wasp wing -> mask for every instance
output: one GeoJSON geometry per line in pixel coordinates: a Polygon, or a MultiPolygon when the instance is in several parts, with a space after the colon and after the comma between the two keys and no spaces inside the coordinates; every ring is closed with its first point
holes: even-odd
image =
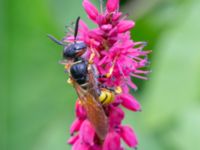
{"type": "Polygon", "coordinates": [[[88,65],[88,79],[89,81],[88,90],[90,94],[91,95],[92,95],[94,100],[97,101],[94,103],[98,103],[99,107],[99,109],[101,109],[102,113],[101,111],[101,116],[99,117],[103,117],[98,119],[102,121],[100,122],[103,129],[103,130],[98,131],[104,134],[104,138],[107,133],[108,129],[108,119],[105,113],[105,110],[103,108],[101,102],[100,104],[99,96],[100,92],[101,92],[98,85],[99,84],[98,81],[98,75],[99,77],[98,71],[95,65],[89,64],[88,65]],[[103,131],[104,129],[104,133],[103,131]]]}
{"type": "Polygon", "coordinates": [[[88,64],[88,82],[89,80],[88,90],[90,93],[90,94],[94,96],[97,101],[99,101],[99,95],[100,91],[99,90],[97,76],[98,78],[98,73],[97,69],[95,65],[88,64]]]}
{"type": "Polygon", "coordinates": [[[98,94],[96,91],[98,87],[96,87],[95,79],[92,72],[88,74],[90,76],[88,76],[89,78],[88,89],[83,89],[79,84],[74,81],[73,80],[73,84],[79,97],[79,99],[80,101],[87,113],[87,117],[88,119],[94,127],[96,132],[98,136],[101,140],[104,140],[106,135],[108,131],[108,119],[102,106],[98,98],[98,94]]]}

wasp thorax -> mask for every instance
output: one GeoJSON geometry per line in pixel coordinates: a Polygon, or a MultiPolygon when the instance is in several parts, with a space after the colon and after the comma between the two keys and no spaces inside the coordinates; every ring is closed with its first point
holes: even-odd
{"type": "Polygon", "coordinates": [[[83,53],[84,55],[84,53],[86,50],[86,44],[84,42],[80,42],[78,43],[74,43],[64,47],[63,56],[63,57],[67,59],[69,58],[73,58],[80,57],[83,53]]]}

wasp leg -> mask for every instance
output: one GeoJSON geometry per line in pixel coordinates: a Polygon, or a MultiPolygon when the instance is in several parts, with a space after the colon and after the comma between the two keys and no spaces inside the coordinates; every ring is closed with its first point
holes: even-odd
{"type": "Polygon", "coordinates": [[[104,84],[99,84],[99,87],[102,89],[107,89],[114,92],[115,91],[113,87],[109,87],[104,84]]]}
{"type": "Polygon", "coordinates": [[[122,88],[120,86],[114,87],[116,88],[112,87],[109,87],[104,84],[99,84],[100,89],[106,89],[114,93],[115,94],[121,94],[122,92],[122,88]]]}
{"type": "MultiPolygon", "coordinates": [[[[100,89],[101,89],[101,88],[110,90],[110,91],[115,93],[116,94],[121,94],[122,93],[122,89],[121,86],[113,87],[109,87],[104,84],[100,83],[98,84],[100,85],[98,85],[100,89]]],[[[108,78],[108,76],[106,75],[98,75],[98,78],[108,78]]]]}
{"type": "Polygon", "coordinates": [[[88,64],[93,64],[93,60],[95,56],[95,51],[91,48],[92,53],[91,54],[88,62],[90,63],[88,64]]]}
{"type": "Polygon", "coordinates": [[[107,78],[107,76],[105,75],[98,75],[98,78],[107,78]]]}

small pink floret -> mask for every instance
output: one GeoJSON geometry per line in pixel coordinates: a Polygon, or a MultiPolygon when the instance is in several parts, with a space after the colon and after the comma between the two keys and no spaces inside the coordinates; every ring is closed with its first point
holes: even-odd
{"type": "Polygon", "coordinates": [[[121,94],[120,97],[122,101],[122,105],[128,109],[134,111],[140,111],[141,109],[141,105],[140,104],[132,95],[128,94],[121,94]]]}
{"type": "Polygon", "coordinates": [[[80,103],[78,99],[76,102],[75,108],[76,116],[77,117],[83,120],[86,118],[86,112],[83,107],[80,103]]]}
{"type": "Polygon", "coordinates": [[[95,131],[93,127],[89,121],[87,120],[85,120],[82,125],[80,129],[80,131],[79,135],[81,140],[85,143],[90,144],[88,145],[93,145],[94,143],[93,139],[94,141],[95,131]]]}
{"type": "Polygon", "coordinates": [[[107,25],[102,25],[101,27],[104,31],[108,31],[112,29],[112,25],[110,24],[105,24],[107,25]]]}
{"type": "Polygon", "coordinates": [[[120,137],[117,133],[113,131],[114,132],[109,132],[107,135],[103,145],[103,150],[119,150],[120,146],[120,137]]]}
{"type": "Polygon", "coordinates": [[[123,120],[124,116],[124,113],[121,108],[117,107],[112,107],[110,111],[109,117],[109,121],[110,127],[120,126],[118,125],[120,125],[122,120],[123,120]]]}
{"type": "Polygon", "coordinates": [[[79,131],[79,130],[81,126],[83,121],[78,118],[76,118],[72,124],[70,128],[70,134],[73,135],[73,133],[79,131]]]}
{"type": "Polygon", "coordinates": [[[90,150],[90,146],[88,144],[84,143],[80,140],[76,140],[78,141],[72,146],[72,150],[90,150]]]}
{"type": "Polygon", "coordinates": [[[128,31],[132,28],[134,27],[135,23],[134,22],[129,20],[124,20],[126,21],[122,21],[117,25],[118,29],[119,34],[120,33],[128,31]]]}
{"type": "Polygon", "coordinates": [[[112,12],[118,9],[119,7],[119,0],[108,0],[106,6],[108,12],[112,12]]]}
{"type": "Polygon", "coordinates": [[[128,126],[123,126],[122,125],[120,134],[125,143],[130,147],[134,148],[138,145],[138,141],[136,136],[132,128],[128,126]]]}
{"type": "Polygon", "coordinates": [[[68,139],[67,143],[72,145],[78,140],[79,136],[77,135],[70,137],[70,139],[68,139]]]}
{"type": "Polygon", "coordinates": [[[90,19],[93,19],[91,20],[96,21],[96,19],[99,14],[99,13],[96,7],[88,0],[84,0],[83,2],[83,6],[85,9],[85,10],[87,13],[90,19]]]}

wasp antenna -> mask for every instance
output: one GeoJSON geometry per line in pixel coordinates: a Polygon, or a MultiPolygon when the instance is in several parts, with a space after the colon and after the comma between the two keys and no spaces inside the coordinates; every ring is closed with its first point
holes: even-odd
{"type": "Polygon", "coordinates": [[[76,39],[78,31],[79,24],[80,16],[79,16],[76,21],[75,28],[74,36],[75,40],[74,40],[76,43],[76,39]]]}
{"type": "Polygon", "coordinates": [[[63,46],[64,45],[62,41],[60,41],[53,36],[49,34],[47,36],[54,42],[58,44],[58,45],[62,45],[63,46]]]}

